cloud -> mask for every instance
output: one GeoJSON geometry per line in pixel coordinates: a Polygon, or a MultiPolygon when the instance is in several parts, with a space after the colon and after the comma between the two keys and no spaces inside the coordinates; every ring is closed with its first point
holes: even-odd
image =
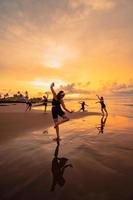
{"type": "Polygon", "coordinates": [[[111,95],[117,95],[115,96],[119,95],[122,96],[129,95],[133,95],[133,83],[131,80],[130,83],[121,83],[115,82],[111,83],[110,81],[110,83],[108,82],[104,83],[102,87],[101,86],[101,91],[104,91],[104,93],[107,93],[111,95]]]}
{"type": "MultiPolygon", "coordinates": [[[[133,62],[132,58],[133,42],[133,25],[132,21],[133,15],[132,9],[133,1],[127,0],[72,0],[23,0],[1,0],[0,3],[0,56],[0,67],[1,77],[6,80],[0,82],[5,85],[7,81],[7,77],[11,78],[10,83],[15,82],[16,78],[26,80],[33,80],[37,77],[41,78],[46,77],[53,79],[60,79],[60,77],[67,83],[75,82],[77,84],[69,86],[68,91],[86,93],[90,92],[88,88],[94,85],[94,88],[98,87],[95,82],[101,79],[105,81],[109,79],[113,80],[127,81],[132,75],[132,66],[133,62]],[[91,80],[92,85],[86,83],[87,79],[91,80]],[[48,66],[52,66],[55,68],[48,68],[48,66]],[[60,69],[57,67],[62,66],[60,69]]],[[[105,88],[106,90],[112,92],[126,90],[123,85],[116,85],[105,88]]]]}
{"type": "Polygon", "coordinates": [[[99,89],[94,90],[91,88],[87,88],[88,84],[90,85],[90,82],[86,83],[87,84],[77,83],[69,83],[65,85],[61,85],[58,89],[58,90],[62,90],[65,91],[66,94],[78,94],[82,96],[83,95],[95,95],[97,93],[102,94],[107,96],[109,95],[118,96],[133,95],[133,84],[132,82],[128,84],[124,83],[120,83],[122,84],[116,82],[110,83],[112,82],[106,82],[102,83],[99,89]]]}
{"type": "Polygon", "coordinates": [[[115,1],[111,0],[70,0],[70,2],[69,0],[70,4],[72,7],[72,8],[87,7],[90,11],[91,9],[98,10],[106,10],[114,8],[116,4],[115,1]]]}
{"type": "Polygon", "coordinates": [[[115,88],[115,86],[112,87],[112,93],[115,95],[119,95],[123,96],[128,95],[133,95],[133,84],[117,84],[115,88]]]}
{"type": "Polygon", "coordinates": [[[62,84],[59,89],[60,90],[66,91],[64,92],[67,94],[91,94],[89,93],[93,92],[88,89],[86,89],[78,87],[78,84],[74,83],[71,83],[63,86],[62,84]]]}

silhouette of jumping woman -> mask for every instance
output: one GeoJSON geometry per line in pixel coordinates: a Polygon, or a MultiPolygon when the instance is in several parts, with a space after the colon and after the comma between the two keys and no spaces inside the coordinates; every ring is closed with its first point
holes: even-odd
{"type": "Polygon", "coordinates": [[[96,128],[99,130],[99,134],[103,134],[104,132],[105,125],[107,120],[107,116],[103,117],[105,116],[102,116],[101,121],[101,123],[99,127],[96,128]]]}
{"type": "Polygon", "coordinates": [[[104,98],[102,97],[97,96],[99,95],[95,95],[98,97],[99,101],[95,103],[100,103],[101,105],[101,110],[103,117],[106,112],[106,117],[108,114],[105,103],[104,102],[104,98]],[[105,112],[105,113],[104,114],[104,112],[105,112]]]}
{"type": "Polygon", "coordinates": [[[59,151],[59,147],[60,143],[58,139],[57,141],[57,145],[55,150],[54,157],[52,161],[52,167],[51,169],[53,177],[51,188],[51,192],[53,192],[54,191],[57,184],[61,187],[64,186],[65,182],[66,182],[64,176],[65,169],[68,167],[74,167],[70,164],[66,164],[68,161],[68,159],[64,157],[58,157],[59,151]]]}
{"type": "Polygon", "coordinates": [[[66,115],[64,111],[63,112],[62,108],[66,111],[70,113],[74,112],[69,110],[68,110],[65,105],[63,99],[65,95],[64,91],[59,91],[57,95],[54,89],[54,83],[52,83],[50,87],[51,89],[52,95],[53,93],[52,108],[52,116],[55,124],[54,128],[56,129],[57,138],[55,139],[59,140],[60,139],[59,134],[59,125],[69,120],[69,119],[66,115]],[[62,117],[62,120],[59,121],[58,118],[58,116],[62,117]]]}
{"type": "Polygon", "coordinates": [[[48,93],[46,93],[47,95],[46,97],[44,94],[43,99],[44,111],[45,113],[47,110],[48,98],[48,93]]]}
{"type": "Polygon", "coordinates": [[[81,105],[81,107],[79,111],[83,111],[84,113],[85,109],[85,106],[89,106],[84,102],[86,101],[79,102],[81,105]]]}

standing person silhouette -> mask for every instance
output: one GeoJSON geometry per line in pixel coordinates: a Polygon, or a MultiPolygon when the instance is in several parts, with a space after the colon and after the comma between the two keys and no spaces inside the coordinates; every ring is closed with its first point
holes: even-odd
{"type": "Polygon", "coordinates": [[[79,102],[81,105],[81,107],[79,111],[83,111],[84,113],[85,109],[85,106],[89,106],[84,102],[86,101],[79,102]]]}
{"type": "Polygon", "coordinates": [[[27,107],[26,105],[26,111],[29,111],[27,110],[31,111],[32,107],[32,101],[30,100],[29,99],[26,103],[27,107]]]}
{"type": "Polygon", "coordinates": [[[101,105],[101,110],[103,117],[106,112],[106,116],[108,116],[108,114],[105,103],[104,102],[104,98],[101,96],[100,98],[97,94],[96,96],[98,97],[99,101],[95,103],[100,103],[101,105]],[[104,114],[104,112],[105,112],[105,113],[104,114]]]}
{"type": "Polygon", "coordinates": [[[62,108],[66,111],[70,113],[74,112],[67,109],[63,100],[63,99],[65,95],[64,91],[60,91],[56,94],[55,90],[54,89],[54,83],[52,83],[50,87],[51,91],[53,95],[52,106],[52,116],[55,124],[54,128],[56,129],[57,138],[55,139],[59,140],[60,139],[59,134],[59,125],[69,120],[69,119],[66,115],[64,111],[63,112],[62,108]],[[58,118],[58,116],[62,117],[62,120],[59,121],[58,118]]]}
{"type": "Polygon", "coordinates": [[[73,167],[72,164],[67,164],[68,160],[68,159],[64,157],[60,157],[58,156],[59,152],[59,147],[60,143],[61,142],[57,141],[57,145],[55,150],[54,157],[52,160],[52,167],[51,169],[53,177],[51,188],[51,192],[53,192],[54,191],[57,184],[61,187],[63,187],[66,181],[65,180],[64,175],[65,169],[69,167],[73,167]]]}
{"type": "Polygon", "coordinates": [[[48,93],[46,93],[47,95],[46,97],[44,94],[43,99],[44,111],[45,113],[47,110],[48,98],[48,93]]]}

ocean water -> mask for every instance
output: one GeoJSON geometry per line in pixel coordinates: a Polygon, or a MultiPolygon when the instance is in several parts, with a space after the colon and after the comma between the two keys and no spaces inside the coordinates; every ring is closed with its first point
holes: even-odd
{"type": "MultiPolygon", "coordinates": [[[[105,103],[107,107],[109,114],[114,116],[118,115],[126,117],[133,117],[133,97],[126,97],[128,98],[122,97],[113,97],[115,98],[105,99],[105,103]]],[[[95,103],[99,100],[95,99],[89,99],[85,100],[85,102],[88,106],[86,106],[86,111],[91,112],[100,112],[100,105],[98,102],[97,104],[95,103]]],[[[75,111],[75,112],[80,110],[80,104],[79,102],[83,100],[64,100],[65,103],[69,110],[70,109],[75,111]]],[[[44,106],[36,106],[38,107],[33,107],[33,109],[38,110],[44,110],[44,106]]],[[[51,103],[49,103],[47,109],[49,112],[51,109],[51,103]]]]}

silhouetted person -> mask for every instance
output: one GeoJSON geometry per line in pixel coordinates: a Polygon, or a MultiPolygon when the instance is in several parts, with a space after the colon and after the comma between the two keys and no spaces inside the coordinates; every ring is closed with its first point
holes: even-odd
{"type": "Polygon", "coordinates": [[[51,188],[51,191],[54,191],[57,184],[61,187],[64,186],[65,182],[66,182],[64,176],[65,169],[68,167],[72,167],[72,165],[70,164],[66,164],[68,161],[68,159],[64,157],[58,157],[59,151],[59,146],[60,144],[58,139],[57,141],[57,145],[55,150],[54,157],[52,161],[52,167],[51,169],[53,177],[51,188]]]}
{"type": "Polygon", "coordinates": [[[44,110],[45,113],[47,110],[48,98],[48,94],[47,92],[47,96],[43,96],[43,100],[44,110]]]}
{"type": "Polygon", "coordinates": [[[31,100],[28,100],[26,103],[26,111],[29,111],[27,110],[31,111],[32,107],[32,103],[31,100]]]}
{"type": "Polygon", "coordinates": [[[85,109],[85,106],[89,106],[86,104],[85,105],[85,101],[83,101],[78,103],[82,104],[81,105],[81,107],[79,111],[83,111],[84,113],[85,109]]]}
{"type": "Polygon", "coordinates": [[[52,83],[50,89],[51,87],[52,95],[53,93],[52,108],[52,116],[55,124],[54,128],[56,129],[57,139],[60,139],[59,134],[59,125],[69,120],[69,119],[66,115],[64,111],[63,112],[62,108],[66,111],[70,113],[74,112],[69,110],[68,110],[65,105],[63,99],[65,95],[64,91],[59,91],[57,95],[54,89],[54,83],[52,83]],[[58,119],[59,116],[63,119],[59,121],[58,119]]]}
{"type": "Polygon", "coordinates": [[[105,103],[104,102],[104,98],[102,97],[97,96],[99,95],[95,95],[98,97],[99,101],[95,103],[100,103],[101,105],[101,111],[103,116],[105,111],[106,115],[108,115],[108,114],[105,103]]]}
{"type": "Polygon", "coordinates": [[[106,117],[102,116],[101,121],[101,123],[99,127],[96,128],[99,130],[99,134],[103,134],[104,133],[105,123],[106,125],[107,115],[106,117]]]}

